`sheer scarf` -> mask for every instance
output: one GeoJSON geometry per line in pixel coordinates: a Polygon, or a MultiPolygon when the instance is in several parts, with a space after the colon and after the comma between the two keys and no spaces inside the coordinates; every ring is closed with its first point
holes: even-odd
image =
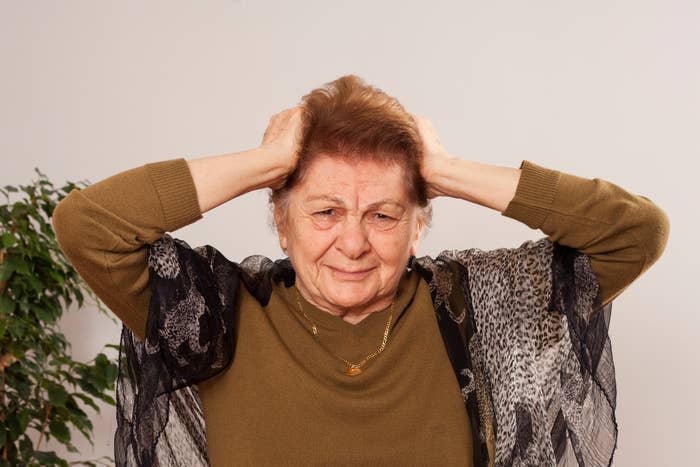
{"type": "MultiPolygon", "coordinates": [[[[527,242],[518,247],[484,251],[477,249],[443,252],[436,258],[412,258],[408,266],[416,270],[429,284],[436,318],[472,424],[474,466],[610,466],[617,441],[615,370],[608,331],[612,304],[602,307],[598,282],[586,255],[545,238],[527,242]]],[[[294,271],[288,259],[274,261],[255,255],[238,264],[230,261],[210,245],[195,248],[167,234],[149,246],[149,285],[152,294],[146,328],[146,340],[140,341],[126,326],[122,329],[119,374],[117,384],[117,429],[115,435],[115,461],[117,466],[209,466],[204,420],[197,384],[225,370],[235,356],[237,295],[243,286],[265,307],[272,292],[272,284],[281,281],[287,286],[294,284],[294,271]]]]}

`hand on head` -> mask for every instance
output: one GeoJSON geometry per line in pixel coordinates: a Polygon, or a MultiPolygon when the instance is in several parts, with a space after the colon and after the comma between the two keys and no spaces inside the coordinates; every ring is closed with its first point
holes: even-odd
{"type": "Polygon", "coordinates": [[[442,145],[432,124],[428,119],[412,114],[411,116],[416,123],[423,146],[423,156],[421,162],[421,174],[426,182],[427,194],[428,198],[433,198],[443,194],[436,187],[436,178],[440,172],[444,172],[444,164],[455,158],[448,153],[442,145]]]}
{"type": "MultiPolygon", "coordinates": [[[[261,146],[272,153],[278,154],[288,168],[288,174],[293,171],[298,160],[302,136],[302,105],[285,109],[272,116],[264,133],[261,146]]],[[[433,180],[442,168],[441,165],[454,158],[443,147],[431,122],[427,119],[414,114],[410,114],[416,124],[423,146],[423,157],[421,163],[421,174],[427,184],[429,199],[440,195],[441,193],[435,189],[433,180]]]]}
{"type": "Polygon", "coordinates": [[[287,175],[294,170],[298,159],[302,135],[302,110],[301,106],[296,106],[281,111],[271,117],[262,139],[261,147],[274,154],[278,155],[288,169],[287,175]]]}

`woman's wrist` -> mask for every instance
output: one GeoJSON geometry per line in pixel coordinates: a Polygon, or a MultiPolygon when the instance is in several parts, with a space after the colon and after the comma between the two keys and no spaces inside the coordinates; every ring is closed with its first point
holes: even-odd
{"type": "Polygon", "coordinates": [[[431,158],[430,162],[425,164],[423,168],[423,174],[427,187],[428,195],[431,199],[440,196],[447,196],[454,197],[450,193],[450,180],[452,176],[452,171],[455,170],[454,165],[456,157],[447,155],[431,158]]]}
{"type": "Polygon", "coordinates": [[[263,163],[264,170],[269,179],[264,188],[276,188],[280,186],[292,172],[296,166],[296,157],[290,154],[288,148],[276,146],[272,144],[263,144],[253,150],[256,155],[263,163]]]}
{"type": "Polygon", "coordinates": [[[452,157],[443,157],[432,165],[428,176],[429,191],[438,196],[447,196],[467,200],[503,213],[515,195],[521,173],[521,169],[500,166],[452,157]]]}
{"type": "Polygon", "coordinates": [[[187,160],[188,165],[197,191],[200,208],[202,213],[212,209],[232,199],[254,190],[277,186],[284,181],[289,173],[289,164],[273,148],[260,146],[256,148],[244,151],[214,156],[208,156],[187,160]]]}

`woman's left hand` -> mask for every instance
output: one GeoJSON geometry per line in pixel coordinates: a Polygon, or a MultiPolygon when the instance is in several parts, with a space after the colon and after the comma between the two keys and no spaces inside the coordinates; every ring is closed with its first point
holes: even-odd
{"type": "Polygon", "coordinates": [[[447,170],[450,163],[456,159],[447,152],[442,145],[431,122],[427,119],[411,114],[412,117],[416,123],[423,145],[423,157],[421,163],[421,174],[426,182],[427,194],[429,198],[445,195],[444,191],[439,188],[439,180],[442,174],[447,170]]]}
{"type": "Polygon", "coordinates": [[[460,158],[449,154],[442,146],[430,121],[420,117],[412,115],[417,125],[423,145],[423,159],[421,165],[421,173],[426,183],[428,197],[445,196],[462,199],[502,212],[503,213],[514,196],[519,182],[521,169],[499,166],[460,158]]]}

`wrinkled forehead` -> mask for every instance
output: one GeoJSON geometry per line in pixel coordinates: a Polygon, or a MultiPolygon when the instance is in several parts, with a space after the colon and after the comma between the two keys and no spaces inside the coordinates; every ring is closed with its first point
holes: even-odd
{"type": "Polygon", "coordinates": [[[361,208],[380,203],[391,203],[400,205],[407,208],[414,204],[410,199],[407,184],[407,179],[404,168],[395,163],[367,160],[347,160],[343,158],[320,156],[310,164],[302,181],[290,193],[297,202],[305,203],[312,202],[333,202],[355,208],[361,208]]]}

